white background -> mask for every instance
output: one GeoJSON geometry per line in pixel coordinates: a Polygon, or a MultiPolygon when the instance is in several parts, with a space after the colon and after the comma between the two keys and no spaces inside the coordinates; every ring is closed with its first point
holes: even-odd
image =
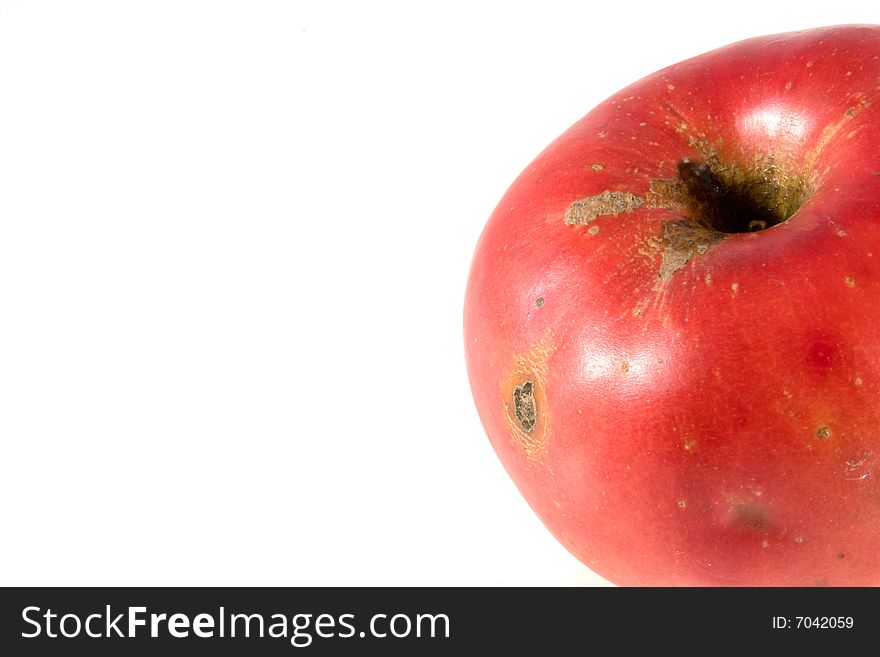
{"type": "Polygon", "coordinates": [[[540,150],[604,97],[663,66],[748,36],[847,22],[880,22],[876,3],[569,3],[209,2],[0,2],[0,585],[590,585],[603,583],[558,545],[522,500],[489,446],[471,401],[463,357],[461,314],[467,268],[482,225],[508,185],[540,150]]]}

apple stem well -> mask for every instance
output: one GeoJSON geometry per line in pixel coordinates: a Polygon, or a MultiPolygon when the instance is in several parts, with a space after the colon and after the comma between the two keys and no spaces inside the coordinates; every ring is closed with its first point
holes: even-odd
{"type": "Polygon", "coordinates": [[[774,164],[758,165],[751,169],[721,166],[716,163],[698,163],[686,158],[679,162],[678,171],[681,182],[680,191],[683,203],[689,211],[690,219],[709,229],[723,233],[754,232],[767,229],[784,222],[796,212],[807,196],[807,186],[803,179],[784,176],[774,164]]]}
{"type": "Polygon", "coordinates": [[[677,163],[678,178],[651,179],[649,192],[645,198],[629,192],[607,190],[597,195],[577,200],[567,208],[564,220],[566,225],[587,225],[599,217],[629,213],[643,206],[649,208],[665,208],[679,213],[679,219],[663,221],[662,241],[651,245],[662,250],[662,260],[658,273],[660,280],[668,280],[696,255],[702,255],[715,244],[736,233],[755,233],[783,223],[795,214],[811,192],[805,175],[789,175],[777,165],[772,155],[757,157],[752,166],[743,166],[736,162],[729,165],[722,163],[714,153],[708,153],[704,163],[685,158],[677,163]]]}

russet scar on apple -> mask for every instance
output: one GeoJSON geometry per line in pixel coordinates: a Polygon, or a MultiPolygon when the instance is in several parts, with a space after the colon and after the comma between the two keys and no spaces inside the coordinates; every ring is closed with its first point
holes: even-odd
{"type": "Polygon", "coordinates": [[[547,372],[547,363],[552,351],[547,342],[534,345],[527,353],[516,357],[511,372],[503,384],[500,397],[503,401],[512,443],[521,449],[529,463],[538,463],[547,448],[549,440],[549,412],[545,391],[547,372]]]}

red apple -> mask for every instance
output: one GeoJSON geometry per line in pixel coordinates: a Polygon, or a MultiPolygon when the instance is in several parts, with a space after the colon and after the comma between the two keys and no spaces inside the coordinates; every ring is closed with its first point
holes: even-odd
{"type": "Polygon", "coordinates": [[[839,26],[751,39],[690,59],[648,76],[603,102],[551,144],[515,181],[492,214],[477,247],[467,288],[464,322],[468,371],[476,405],[491,443],[526,500],[554,535],[592,570],[620,585],[880,585],[880,111],[880,26],[839,26]]]}

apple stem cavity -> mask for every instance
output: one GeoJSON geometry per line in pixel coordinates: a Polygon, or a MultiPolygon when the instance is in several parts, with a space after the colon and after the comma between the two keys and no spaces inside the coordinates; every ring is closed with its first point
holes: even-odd
{"type": "Polygon", "coordinates": [[[686,158],[678,163],[678,172],[683,188],[683,201],[689,211],[690,219],[711,230],[725,234],[755,232],[768,229],[789,219],[801,206],[807,195],[806,185],[802,178],[791,178],[783,175],[774,164],[758,165],[751,169],[741,169],[737,167],[725,167],[717,163],[698,163],[686,158]]]}

